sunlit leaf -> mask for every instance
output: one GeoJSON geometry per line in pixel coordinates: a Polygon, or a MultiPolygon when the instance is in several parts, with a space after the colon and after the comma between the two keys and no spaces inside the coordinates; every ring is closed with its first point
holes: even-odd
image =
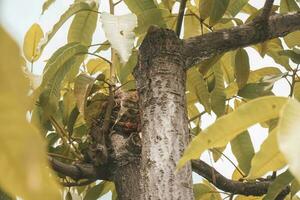
{"type": "Polygon", "coordinates": [[[91,75],[95,74],[99,72],[103,73],[104,74],[108,77],[109,74],[110,64],[106,61],[100,58],[95,58],[97,59],[90,59],[86,65],[87,72],[91,75]]]}
{"type": "Polygon", "coordinates": [[[45,0],[45,1],[42,7],[42,13],[40,14],[44,14],[44,12],[57,0],[45,0]]]}
{"type": "Polygon", "coordinates": [[[84,114],[84,110],[86,106],[86,101],[89,94],[92,88],[92,84],[93,84],[95,80],[96,79],[85,74],[81,74],[76,78],[74,88],[74,93],[76,97],[77,106],[79,110],[82,114],[84,114]]]}
{"type": "Polygon", "coordinates": [[[285,35],[284,40],[288,47],[291,48],[298,45],[299,47],[300,45],[300,39],[299,41],[300,35],[300,31],[297,31],[290,33],[286,36],[285,35]]]}
{"type": "Polygon", "coordinates": [[[60,28],[70,17],[79,12],[81,12],[93,9],[94,5],[95,7],[95,2],[93,1],[89,1],[89,3],[84,2],[76,3],[72,4],[69,8],[69,9],[65,11],[63,15],[62,14],[58,22],[53,26],[52,30],[46,33],[44,37],[40,41],[37,48],[38,48],[38,51],[42,52],[44,48],[53,37],[60,28]]]}
{"type": "Polygon", "coordinates": [[[239,88],[242,88],[248,81],[250,71],[249,58],[247,52],[243,49],[238,49],[235,56],[235,69],[236,81],[239,88]]]}
{"type": "Polygon", "coordinates": [[[230,142],[232,151],[237,160],[239,165],[238,165],[241,170],[246,174],[248,174],[251,167],[251,161],[254,155],[254,150],[250,136],[248,132],[249,131],[245,131],[239,135],[230,142]]]}
{"type": "Polygon", "coordinates": [[[137,19],[136,15],[132,14],[129,14],[120,16],[116,16],[106,13],[102,13],[101,16],[101,21],[103,25],[103,29],[105,33],[107,39],[108,39],[112,46],[112,48],[116,49],[122,61],[123,62],[127,62],[131,54],[132,49],[134,45],[134,40],[135,36],[133,30],[137,25],[137,19]]]}
{"type": "Polygon", "coordinates": [[[216,147],[221,147],[227,144],[231,140],[250,126],[256,123],[267,121],[267,120],[278,117],[280,111],[283,105],[287,102],[287,98],[281,97],[263,97],[248,102],[239,107],[232,112],[216,120],[212,125],[205,129],[199,134],[194,138],[185,151],[184,155],[180,160],[178,164],[178,168],[182,167],[188,160],[193,159],[197,159],[205,150],[216,147]]]}
{"type": "Polygon", "coordinates": [[[125,84],[128,80],[127,79],[128,77],[132,72],[137,63],[138,56],[138,52],[135,50],[134,49],[128,61],[124,65],[120,64],[118,68],[115,70],[117,70],[117,74],[119,81],[120,79],[121,84],[125,84]]]}
{"type": "Polygon", "coordinates": [[[96,13],[98,9],[98,4],[93,4],[95,5],[89,9],[92,11],[83,11],[76,14],[72,22],[68,32],[68,42],[78,42],[88,47],[91,43],[94,31],[95,31],[98,17],[98,13],[96,13]]]}
{"type": "Polygon", "coordinates": [[[40,57],[40,53],[37,49],[39,43],[44,34],[43,31],[39,25],[39,24],[34,23],[27,32],[24,39],[23,48],[24,55],[26,59],[30,62],[32,62],[36,61],[40,57]]]}
{"type": "Polygon", "coordinates": [[[284,13],[298,11],[300,10],[299,7],[295,1],[296,0],[281,0],[280,3],[280,13],[284,13]]]}
{"type": "Polygon", "coordinates": [[[230,2],[227,10],[233,17],[239,13],[243,7],[247,4],[249,0],[231,0],[230,2]]]}
{"type": "Polygon", "coordinates": [[[229,0],[209,0],[213,2],[212,9],[211,7],[210,19],[209,23],[212,25],[216,24],[223,16],[224,15],[229,4],[229,0]]]}
{"type": "Polygon", "coordinates": [[[289,57],[294,63],[299,64],[300,64],[300,54],[297,53],[293,50],[284,50],[280,52],[280,55],[284,55],[289,57]]]}
{"type": "Polygon", "coordinates": [[[212,109],[214,112],[218,117],[222,116],[225,112],[225,106],[226,96],[224,90],[225,89],[223,77],[223,72],[221,68],[220,63],[218,63],[213,66],[213,68],[215,79],[215,86],[212,92],[211,93],[211,105],[212,109]]]}
{"type": "Polygon", "coordinates": [[[95,185],[95,186],[90,188],[87,192],[84,198],[84,200],[96,200],[100,197],[104,195],[109,192],[109,191],[114,190],[115,187],[113,182],[103,181],[99,184],[95,185]]]}
{"type": "Polygon", "coordinates": [[[300,181],[300,163],[299,159],[300,151],[300,147],[298,142],[300,139],[299,129],[300,111],[300,104],[297,100],[290,99],[287,103],[282,109],[279,120],[278,125],[278,135],[277,133],[279,148],[284,155],[288,163],[290,172],[294,175],[297,180],[300,181]]]}
{"type": "Polygon", "coordinates": [[[187,10],[186,13],[187,16],[185,17],[184,24],[184,38],[187,38],[200,35],[201,33],[201,27],[198,19],[194,16],[193,16],[191,11],[189,10],[187,10]]]}
{"type": "Polygon", "coordinates": [[[294,178],[292,174],[287,170],[288,171],[286,171],[278,176],[271,184],[269,188],[267,193],[263,199],[264,200],[272,200],[276,199],[277,195],[281,193],[283,189],[285,189],[294,178]]]}
{"type": "Polygon", "coordinates": [[[187,88],[191,93],[195,94],[200,103],[202,104],[207,112],[210,113],[211,109],[210,99],[210,95],[208,91],[207,84],[203,77],[203,75],[199,72],[197,68],[191,68],[191,69],[187,71],[187,88]]]}
{"type": "Polygon", "coordinates": [[[199,3],[199,11],[201,19],[204,20],[210,16],[210,13],[213,6],[214,1],[210,0],[200,0],[199,3]]]}
{"type": "Polygon", "coordinates": [[[294,86],[293,94],[294,98],[298,100],[299,102],[300,100],[300,82],[296,82],[294,86]]]}
{"type": "Polygon", "coordinates": [[[275,62],[283,66],[288,70],[291,70],[291,68],[289,65],[289,60],[286,56],[280,55],[280,52],[284,51],[281,40],[279,38],[275,38],[266,42],[256,45],[255,46],[263,57],[265,53],[266,54],[273,58],[275,62]]]}
{"type": "Polygon", "coordinates": [[[277,127],[270,132],[268,137],[263,143],[260,148],[260,151],[254,155],[254,156],[251,163],[251,169],[249,173],[248,177],[252,179],[263,176],[264,175],[268,172],[273,171],[275,171],[285,166],[286,162],[283,155],[279,150],[277,142],[277,137],[276,135],[277,127]]]}
{"type": "Polygon", "coordinates": [[[0,171],[5,172],[5,176],[0,176],[0,185],[5,191],[12,195],[17,195],[25,199],[36,200],[44,199],[47,200],[60,199],[59,187],[49,169],[46,153],[46,145],[37,129],[26,121],[26,106],[29,100],[27,95],[29,87],[29,83],[25,78],[21,68],[21,60],[18,46],[4,30],[0,27],[0,68],[1,92],[0,105],[1,109],[0,124],[1,129],[0,140],[0,171]]]}
{"type": "Polygon", "coordinates": [[[219,193],[217,193],[217,190],[209,185],[204,183],[198,183],[193,185],[194,196],[195,200],[209,200],[213,199],[218,200],[216,199],[221,199],[221,197],[219,193]]]}
{"type": "MultiPolygon", "coordinates": [[[[272,67],[263,67],[263,68],[253,71],[250,72],[248,80],[248,84],[251,83],[255,83],[259,82],[259,80],[266,76],[273,76],[282,74],[280,70],[278,68],[272,67]]],[[[233,82],[225,89],[226,97],[229,98],[236,94],[238,91],[238,87],[236,82],[233,82]]]]}

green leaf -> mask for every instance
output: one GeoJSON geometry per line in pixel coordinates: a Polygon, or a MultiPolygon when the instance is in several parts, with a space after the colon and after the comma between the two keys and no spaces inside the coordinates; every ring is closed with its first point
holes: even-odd
{"type": "Polygon", "coordinates": [[[271,184],[266,195],[263,199],[264,200],[272,200],[276,199],[277,195],[281,193],[280,192],[288,186],[290,182],[292,182],[294,178],[292,174],[287,170],[288,171],[286,171],[278,176],[271,184]]]}
{"type": "Polygon", "coordinates": [[[285,166],[286,162],[283,155],[279,150],[277,142],[277,137],[276,133],[278,129],[274,128],[269,134],[268,138],[262,144],[258,153],[256,153],[252,160],[251,165],[251,169],[249,173],[248,178],[254,179],[262,176],[271,171],[275,171],[285,166]]]}
{"type": "Polygon", "coordinates": [[[72,200],[73,199],[71,194],[69,190],[68,193],[66,195],[65,200],[72,200]]]}
{"type": "Polygon", "coordinates": [[[238,91],[238,96],[240,96],[244,98],[251,99],[252,99],[264,96],[273,95],[273,92],[272,94],[271,89],[272,89],[269,84],[263,83],[250,83],[246,85],[242,88],[242,89],[238,91]]]}
{"type": "Polygon", "coordinates": [[[284,55],[289,57],[294,63],[299,64],[300,64],[300,54],[299,54],[293,50],[284,50],[280,52],[280,55],[284,55]]]}
{"type": "Polygon", "coordinates": [[[199,9],[200,17],[203,21],[204,20],[210,16],[210,13],[213,6],[214,1],[210,0],[200,0],[199,3],[199,9]]]}
{"type": "Polygon", "coordinates": [[[278,125],[278,129],[279,129],[277,134],[279,147],[280,150],[283,154],[287,161],[289,168],[290,172],[294,175],[298,182],[300,181],[300,166],[299,157],[300,153],[299,138],[300,134],[299,133],[300,108],[300,103],[296,100],[290,99],[282,109],[279,120],[278,125]]]}
{"type": "Polygon", "coordinates": [[[286,36],[285,35],[284,40],[286,44],[289,48],[292,48],[296,46],[300,46],[300,39],[299,41],[300,35],[300,31],[297,31],[290,33],[286,36]]]}
{"type": "Polygon", "coordinates": [[[95,82],[95,78],[92,77],[85,74],[81,74],[76,78],[74,86],[74,92],[76,99],[78,109],[82,114],[86,113],[83,111],[85,111],[87,98],[89,95],[92,88],[93,83],[95,82]]]}
{"type": "MultiPolygon", "coordinates": [[[[266,67],[253,71],[250,72],[248,80],[248,83],[255,83],[259,81],[261,79],[266,76],[275,75],[273,76],[277,75],[282,74],[281,72],[278,68],[272,67],[266,67]]],[[[238,87],[236,82],[232,82],[225,90],[226,96],[228,98],[230,98],[235,95],[238,91],[238,87]]],[[[255,95],[254,99],[256,97],[255,95]]]]}
{"type": "Polygon", "coordinates": [[[39,51],[42,52],[44,48],[53,37],[60,28],[70,17],[79,12],[90,10],[94,9],[95,3],[94,1],[91,1],[91,3],[87,3],[83,2],[77,3],[72,4],[66,12],[62,15],[61,16],[58,22],[53,26],[52,30],[48,32],[40,42],[38,46],[39,51]]]}
{"type": "Polygon", "coordinates": [[[157,7],[154,2],[153,0],[142,0],[144,1],[136,0],[124,0],[125,4],[126,4],[130,11],[136,14],[139,14],[145,11],[145,10],[154,9],[152,8],[157,8],[157,7]]]}
{"type": "Polygon", "coordinates": [[[224,15],[229,4],[229,0],[209,0],[213,2],[212,8],[211,8],[209,24],[212,25],[216,24],[223,16],[224,15]]]}
{"type": "Polygon", "coordinates": [[[279,38],[276,38],[257,45],[255,45],[256,50],[257,48],[261,55],[261,56],[265,56],[263,55],[266,54],[273,58],[275,62],[281,65],[287,69],[287,70],[291,70],[291,68],[289,65],[289,60],[286,56],[280,55],[280,51],[281,53],[284,49],[281,41],[279,38]]]}
{"type": "Polygon", "coordinates": [[[35,23],[36,24],[33,24],[27,32],[24,39],[23,48],[24,55],[26,59],[30,62],[34,62],[34,61],[38,60],[41,54],[37,51],[37,47],[39,42],[43,36],[44,34],[39,24],[35,23]]]}
{"type": "Polygon", "coordinates": [[[199,21],[195,16],[191,15],[192,14],[191,10],[188,9],[186,12],[186,15],[184,21],[184,39],[187,38],[195,36],[201,35],[201,29],[199,21]]]}
{"type": "Polygon", "coordinates": [[[203,75],[199,72],[197,68],[194,67],[187,71],[187,89],[188,89],[190,93],[194,94],[202,105],[204,106],[205,110],[209,113],[211,112],[210,95],[208,91],[207,84],[203,77],[203,75]]]}
{"type": "Polygon", "coordinates": [[[42,13],[40,14],[44,14],[44,12],[57,0],[46,0],[43,5],[42,8],[42,13]]]}
{"type": "Polygon", "coordinates": [[[250,0],[230,0],[230,2],[227,10],[233,17],[239,13],[248,2],[250,0]]]}
{"type": "Polygon", "coordinates": [[[90,45],[92,41],[94,32],[96,28],[98,16],[98,13],[96,13],[98,9],[98,4],[93,4],[95,5],[89,9],[94,10],[94,12],[90,11],[83,11],[76,14],[72,22],[68,32],[68,41],[69,43],[74,42],[78,42],[86,46],[90,45]]]}
{"type": "Polygon", "coordinates": [[[280,13],[295,12],[300,10],[299,7],[295,1],[296,0],[281,0],[280,3],[280,13]]]}
{"type": "Polygon", "coordinates": [[[294,89],[293,94],[294,98],[298,100],[299,102],[300,100],[300,82],[296,82],[294,86],[294,89]]]}
{"type": "Polygon", "coordinates": [[[270,119],[278,117],[280,111],[283,105],[287,102],[287,98],[281,97],[263,97],[248,102],[242,105],[232,112],[218,119],[210,126],[204,130],[194,138],[185,151],[184,155],[180,160],[178,164],[177,168],[181,168],[188,160],[193,159],[198,159],[201,154],[206,150],[211,148],[224,146],[230,141],[245,130],[250,126],[257,123],[266,121],[270,119]]]}
{"type": "Polygon", "coordinates": [[[53,114],[57,111],[58,107],[58,103],[60,99],[61,94],[60,96],[62,82],[66,76],[67,73],[69,72],[75,61],[74,59],[71,59],[65,63],[58,70],[53,77],[48,83],[41,94],[39,100],[39,105],[43,108],[44,112],[45,115],[49,116],[53,114]]]}
{"type": "Polygon", "coordinates": [[[194,196],[195,200],[202,200],[221,199],[221,197],[219,193],[218,194],[216,189],[211,187],[207,184],[203,183],[198,183],[193,185],[194,196]]]}
{"type": "Polygon", "coordinates": [[[119,65],[119,67],[117,67],[117,72],[118,80],[119,78],[121,84],[125,84],[128,80],[128,76],[133,72],[133,70],[137,63],[138,52],[135,50],[133,50],[131,56],[130,55],[129,59],[125,65],[119,65]]]}
{"type": "Polygon", "coordinates": [[[26,118],[27,110],[27,106],[29,102],[28,95],[29,87],[29,83],[24,76],[21,65],[21,58],[17,44],[11,38],[1,26],[0,29],[0,90],[0,107],[1,111],[0,118],[0,127],[1,131],[0,138],[0,169],[5,175],[0,176],[0,187],[12,196],[16,195],[23,199],[38,200],[43,199],[47,200],[60,199],[60,194],[59,187],[54,177],[51,173],[50,167],[48,164],[46,150],[46,144],[37,129],[33,125],[29,124],[26,118]]]}
{"type": "Polygon", "coordinates": [[[239,88],[243,88],[248,81],[250,71],[249,58],[247,52],[243,49],[241,48],[237,50],[235,57],[235,69],[236,81],[239,88]]]}
{"type": "Polygon", "coordinates": [[[159,27],[166,28],[166,24],[163,17],[165,16],[166,18],[172,16],[169,16],[169,11],[165,9],[164,9],[152,8],[154,9],[149,9],[145,10],[137,15],[138,21],[138,25],[136,29],[135,28],[135,33],[140,36],[141,35],[143,35],[148,29],[151,25],[155,25],[159,27]]]}
{"type": "MultiPolygon", "coordinates": [[[[136,34],[141,34],[145,33],[150,25],[156,25],[162,27],[166,27],[166,25],[163,18],[163,13],[162,13],[164,9],[159,9],[156,5],[153,0],[142,0],[144,1],[138,0],[124,0],[124,2],[132,13],[136,14],[136,15],[138,19],[138,26],[136,30],[136,34]]],[[[167,11],[166,9],[167,13],[169,13],[168,9],[167,11]]]]}
{"type": "Polygon", "coordinates": [[[96,200],[100,197],[104,195],[109,192],[109,191],[114,190],[115,187],[113,182],[106,181],[102,181],[100,184],[96,185],[88,190],[84,198],[84,200],[96,200]]]}
{"type": "Polygon", "coordinates": [[[248,174],[251,167],[251,161],[254,155],[254,150],[252,142],[249,134],[248,131],[244,131],[244,132],[240,134],[236,137],[230,142],[232,151],[237,160],[239,165],[238,165],[241,170],[246,174],[248,174]]]}
{"type": "Polygon", "coordinates": [[[219,61],[218,63],[213,66],[213,68],[215,79],[215,86],[212,92],[211,93],[211,105],[212,109],[214,112],[218,117],[222,116],[225,112],[225,106],[226,96],[224,90],[225,89],[223,77],[223,72],[221,68],[219,61]]]}
{"type": "Polygon", "coordinates": [[[79,55],[82,55],[87,53],[87,48],[84,46],[78,43],[69,43],[58,49],[51,57],[48,61],[44,69],[42,82],[40,86],[42,90],[55,75],[59,69],[72,59],[79,55]]]}
{"type": "Polygon", "coordinates": [[[110,65],[111,64],[106,61],[100,58],[95,58],[97,59],[90,59],[86,65],[87,71],[90,75],[96,74],[97,72],[101,72],[103,74],[108,77],[109,75],[110,65]]]}

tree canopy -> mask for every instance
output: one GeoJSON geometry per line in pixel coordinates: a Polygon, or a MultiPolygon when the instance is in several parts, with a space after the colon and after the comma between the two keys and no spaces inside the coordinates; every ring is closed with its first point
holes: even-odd
{"type": "MultiPolygon", "coordinates": [[[[120,132],[126,148],[130,148],[133,157],[139,156],[141,152],[139,121],[141,113],[139,109],[137,87],[136,76],[152,76],[142,66],[141,62],[153,62],[142,51],[152,55],[160,53],[169,54],[177,51],[172,49],[162,50],[158,44],[155,50],[148,48],[146,44],[155,41],[171,45],[160,38],[176,36],[183,62],[183,70],[186,75],[185,100],[184,104],[187,109],[188,125],[191,140],[177,164],[177,172],[188,163],[192,162],[192,170],[205,179],[200,183],[193,184],[194,199],[226,199],[248,200],[299,199],[296,194],[300,189],[300,144],[300,80],[299,76],[300,52],[300,15],[299,0],[281,0],[278,6],[271,0],[266,0],[263,8],[254,8],[247,0],[123,0],[117,1],[109,0],[110,10],[104,11],[100,10],[101,2],[90,0],[75,0],[50,30],[43,30],[39,24],[34,22],[25,35],[21,49],[4,28],[0,26],[0,78],[1,82],[0,145],[0,199],[16,199],[17,196],[26,200],[82,199],[87,200],[97,199],[111,191],[113,199],[118,199],[112,173],[113,169],[122,166],[115,161],[127,155],[122,148],[119,152],[106,147],[116,145],[106,137],[113,131],[120,132]],[[64,24],[71,20],[67,35],[67,43],[57,49],[45,63],[42,75],[32,74],[34,65],[52,39],[64,24]],[[209,152],[215,162],[226,156],[222,153],[228,144],[237,162],[234,165],[235,171],[229,179],[199,158],[205,152],[209,152]],[[250,47],[259,53],[261,57],[269,56],[281,67],[263,66],[255,70],[250,65],[250,58],[244,47],[250,47]],[[262,144],[259,151],[255,152],[248,128],[257,123],[268,130],[268,136],[262,144]],[[289,87],[289,97],[276,96],[273,91],[274,84],[284,79],[289,87]],[[92,43],[95,29],[101,29],[107,40],[97,44],[92,43]],[[202,117],[206,114],[216,116],[216,120],[209,127],[202,127],[202,117]],[[115,11],[120,3],[126,5],[131,13],[126,15],[116,16],[115,11]]],[[[46,0],[41,10],[41,16],[54,4],[56,0],[46,0]]]]}

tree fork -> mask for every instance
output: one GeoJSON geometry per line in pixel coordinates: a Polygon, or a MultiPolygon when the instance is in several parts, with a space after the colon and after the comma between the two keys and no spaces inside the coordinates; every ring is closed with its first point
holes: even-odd
{"type": "Polygon", "coordinates": [[[139,199],[193,199],[191,164],[188,164],[182,169],[175,174],[176,165],[189,141],[188,121],[187,119],[185,102],[185,85],[186,75],[184,69],[183,44],[174,31],[155,27],[151,27],[139,49],[139,54],[138,63],[134,71],[134,75],[137,83],[137,89],[139,97],[139,106],[141,121],[142,143],[141,168],[140,172],[142,177],[140,184],[142,188],[142,193],[139,199]]]}

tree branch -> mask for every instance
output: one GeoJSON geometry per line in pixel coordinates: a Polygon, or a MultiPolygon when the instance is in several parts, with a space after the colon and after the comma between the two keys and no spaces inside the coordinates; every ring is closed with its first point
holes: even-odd
{"type": "Polygon", "coordinates": [[[105,168],[97,169],[92,165],[90,164],[67,164],[57,160],[49,156],[48,159],[53,170],[64,175],[69,177],[75,180],[85,179],[94,180],[98,179],[105,180],[109,180],[109,174],[105,168]]]}
{"type": "Polygon", "coordinates": [[[203,61],[207,60],[219,54],[242,47],[252,45],[266,41],[275,38],[284,36],[293,31],[300,30],[300,12],[293,13],[289,13],[284,15],[279,15],[279,14],[271,16],[268,21],[256,20],[252,22],[239,26],[234,27],[229,29],[225,29],[214,32],[209,33],[199,36],[193,37],[183,40],[184,44],[184,56],[186,57],[185,66],[187,68],[191,67],[196,64],[203,61]]]}
{"type": "MultiPolygon", "coordinates": [[[[209,181],[211,183],[221,190],[227,192],[234,194],[238,194],[248,196],[261,196],[267,193],[269,187],[272,182],[273,181],[269,180],[258,182],[244,182],[236,181],[228,179],[221,174],[212,167],[200,160],[192,160],[192,167],[193,171],[209,181]]],[[[286,196],[290,191],[290,187],[286,187],[276,198],[276,200],[279,200],[286,196]]]]}
{"type": "Polygon", "coordinates": [[[274,1],[275,0],[266,0],[261,14],[260,16],[260,20],[268,20],[269,17],[271,13],[274,1]]]}
{"type": "Polygon", "coordinates": [[[186,4],[187,0],[181,0],[179,11],[178,16],[176,27],[176,34],[179,38],[180,36],[180,34],[183,20],[185,8],[186,8],[186,4]]]}

